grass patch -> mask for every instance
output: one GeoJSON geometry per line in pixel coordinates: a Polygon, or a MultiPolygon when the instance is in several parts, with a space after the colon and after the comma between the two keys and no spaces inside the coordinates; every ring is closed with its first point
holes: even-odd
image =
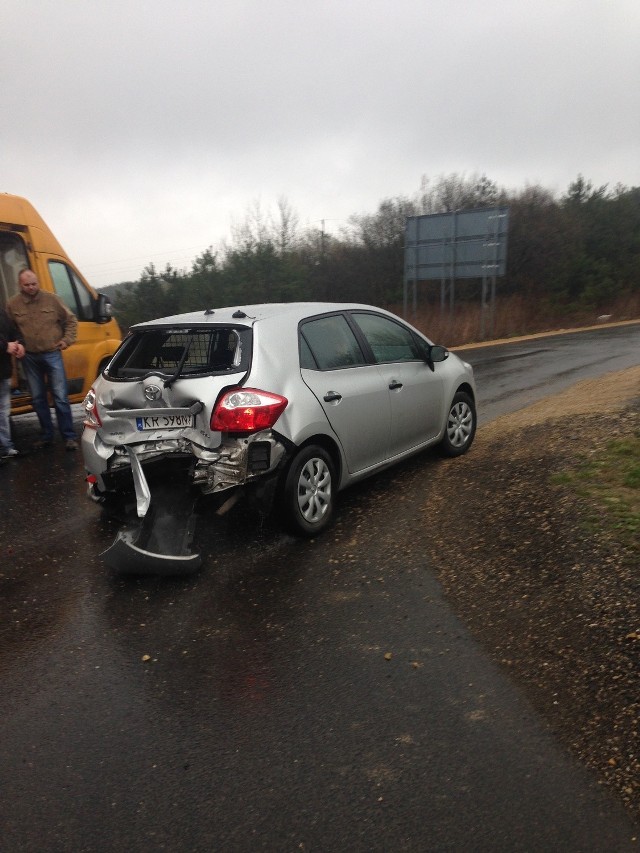
{"type": "Polygon", "coordinates": [[[552,478],[555,483],[573,489],[577,496],[587,500],[592,510],[587,521],[588,527],[617,538],[621,543],[635,551],[640,553],[640,430],[633,435],[611,441],[603,448],[594,453],[587,461],[583,461],[574,469],[562,472],[552,478]]]}

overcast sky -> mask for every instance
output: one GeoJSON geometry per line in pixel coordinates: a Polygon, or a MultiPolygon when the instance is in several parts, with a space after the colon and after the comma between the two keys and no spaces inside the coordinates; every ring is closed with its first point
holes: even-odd
{"type": "Polygon", "coordinates": [[[21,0],[3,3],[0,13],[0,79],[3,114],[0,130],[0,191],[23,195],[34,204],[88,280],[97,287],[138,277],[148,262],[188,269],[197,254],[229,237],[233,222],[241,222],[256,201],[267,212],[284,196],[302,223],[335,231],[354,213],[373,213],[384,198],[417,193],[422,176],[482,174],[512,190],[536,183],[561,194],[580,172],[595,184],[640,186],[640,0],[234,0],[21,0]]]}

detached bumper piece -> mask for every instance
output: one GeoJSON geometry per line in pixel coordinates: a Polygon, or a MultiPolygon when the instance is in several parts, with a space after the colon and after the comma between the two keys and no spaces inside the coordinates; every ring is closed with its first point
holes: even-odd
{"type": "Polygon", "coordinates": [[[151,490],[139,465],[133,463],[133,468],[136,491],[138,516],[142,516],[141,520],[120,530],[112,546],[101,555],[106,563],[117,573],[124,574],[169,576],[191,574],[199,568],[202,562],[201,555],[190,553],[197,519],[196,512],[197,496],[189,485],[157,485],[151,490]]]}

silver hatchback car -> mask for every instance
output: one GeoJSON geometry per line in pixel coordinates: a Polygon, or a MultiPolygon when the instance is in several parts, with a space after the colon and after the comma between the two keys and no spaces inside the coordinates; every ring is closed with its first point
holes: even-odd
{"type": "Polygon", "coordinates": [[[337,491],[436,443],[447,456],[459,456],[470,448],[476,429],[475,388],[472,367],[390,312],[366,305],[334,303],[284,303],[222,308],[168,317],[135,325],[86,398],[82,448],[91,498],[100,501],[126,496],[135,497],[138,515],[144,517],[152,499],[152,483],[185,484],[205,495],[218,496],[221,505],[237,494],[249,493],[270,506],[274,501],[295,533],[313,537],[330,523],[337,491]]]}

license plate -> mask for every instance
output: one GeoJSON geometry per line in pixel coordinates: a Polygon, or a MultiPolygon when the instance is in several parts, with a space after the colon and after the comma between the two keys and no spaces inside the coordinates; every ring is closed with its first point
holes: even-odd
{"type": "Polygon", "coordinates": [[[195,426],[195,416],[190,414],[181,414],[179,415],[164,415],[154,416],[150,415],[136,418],[137,431],[149,431],[169,429],[192,428],[195,426]]]}

